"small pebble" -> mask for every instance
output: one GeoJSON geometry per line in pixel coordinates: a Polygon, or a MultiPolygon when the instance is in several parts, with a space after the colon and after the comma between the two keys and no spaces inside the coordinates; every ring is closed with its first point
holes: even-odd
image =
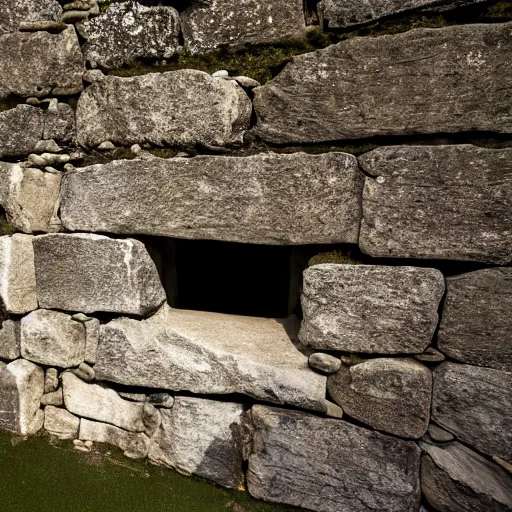
{"type": "Polygon", "coordinates": [[[218,70],[211,75],[214,77],[224,77],[229,76],[229,72],[226,70],[218,70]]]}
{"type": "Polygon", "coordinates": [[[90,452],[90,449],[85,446],[75,446],[74,449],[79,451],[86,452],[90,452]]]}
{"type": "Polygon", "coordinates": [[[428,347],[424,352],[420,354],[414,355],[415,359],[422,362],[433,363],[441,362],[445,360],[445,356],[439,351],[432,347],[428,347]]]}
{"type": "Polygon", "coordinates": [[[76,22],[81,22],[87,20],[89,16],[89,11],[74,10],[70,10],[64,12],[61,17],[60,22],[68,24],[72,24],[76,22]]]}
{"type": "Polygon", "coordinates": [[[64,170],[68,172],[74,170],[75,168],[75,166],[74,165],[70,163],[66,163],[64,166],[64,170]]]}
{"type": "Polygon", "coordinates": [[[141,152],[142,150],[141,146],[138,144],[133,144],[130,148],[131,152],[135,154],[137,154],[141,152]]]}
{"type": "Polygon", "coordinates": [[[454,435],[449,432],[436,425],[431,423],[428,427],[428,434],[430,435],[431,439],[435,441],[440,443],[444,443],[449,442],[454,440],[454,435]]]}
{"type": "Polygon", "coordinates": [[[44,152],[57,153],[61,151],[63,149],[52,139],[48,140],[41,140],[36,143],[35,150],[37,151],[44,152]]]}
{"type": "Polygon", "coordinates": [[[98,145],[97,149],[100,150],[111,150],[115,149],[115,145],[110,141],[105,141],[98,145]]]}
{"type": "Polygon", "coordinates": [[[41,101],[37,98],[33,97],[30,97],[26,99],[26,103],[30,105],[38,105],[40,102],[41,101]]]}
{"type": "Polygon", "coordinates": [[[243,87],[251,89],[257,87],[261,86],[261,84],[257,81],[249,77],[243,76],[238,76],[233,78],[237,83],[243,87]]]}
{"type": "Polygon", "coordinates": [[[93,368],[86,363],[80,363],[79,367],[71,370],[72,373],[81,379],[87,382],[94,380],[95,376],[95,372],[93,368]]]}
{"type": "Polygon", "coordinates": [[[334,418],[341,419],[343,415],[343,409],[336,404],[335,404],[327,400],[325,400],[326,408],[326,416],[334,418]]]}
{"type": "Polygon", "coordinates": [[[176,157],[180,157],[182,158],[189,157],[189,154],[185,152],[178,152],[176,155],[176,157]]]}
{"type": "Polygon", "coordinates": [[[341,360],[338,358],[328,354],[322,353],[314,353],[309,357],[308,362],[310,367],[323,373],[327,374],[331,374],[339,370],[341,366],[341,360]]]}
{"type": "Polygon", "coordinates": [[[93,442],[90,440],[86,440],[84,443],[87,448],[91,448],[93,446],[93,442]]]}
{"type": "Polygon", "coordinates": [[[74,439],[73,442],[74,445],[77,446],[81,446],[81,447],[85,446],[83,441],[79,439],[74,439]]]}
{"type": "Polygon", "coordinates": [[[47,166],[44,168],[45,172],[46,172],[54,174],[62,174],[61,172],[53,167],[49,166],[47,166]]]}
{"type": "Polygon", "coordinates": [[[47,163],[45,159],[41,156],[34,154],[30,154],[28,158],[28,163],[31,165],[38,167],[43,167],[47,165],[47,163]]]}

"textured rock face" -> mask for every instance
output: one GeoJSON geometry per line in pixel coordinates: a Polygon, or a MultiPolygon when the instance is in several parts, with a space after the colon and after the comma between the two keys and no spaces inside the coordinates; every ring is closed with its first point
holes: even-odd
{"type": "Polygon", "coordinates": [[[117,240],[98,235],[79,234],[73,235],[61,234],[39,236],[34,239],[34,250],[36,265],[37,292],[40,308],[87,312],[101,311],[140,315],[145,315],[158,307],[165,299],[165,293],[161,284],[155,265],[141,242],[130,239],[117,240]]]}
{"type": "Polygon", "coordinates": [[[9,109],[0,113],[0,157],[11,156],[21,156],[33,152],[41,137],[44,127],[44,114],[42,109],[26,105],[19,105],[15,108],[9,109]]]}
{"type": "Polygon", "coordinates": [[[140,143],[167,144],[184,146],[199,144],[206,146],[223,146],[242,141],[244,131],[249,128],[251,113],[251,100],[235,81],[212,77],[206,73],[195,70],[181,70],[172,72],[150,74],[128,78],[110,76],[93,83],[80,97],[77,108],[77,136],[79,144],[89,148],[108,140],[121,145],[140,143]]]}
{"type": "Polygon", "coordinates": [[[124,318],[114,320],[101,327],[101,335],[97,353],[95,369],[97,378],[127,385],[134,385],[179,391],[184,390],[200,394],[217,394],[240,393],[271,402],[324,411],[324,403],[326,378],[309,370],[306,358],[293,345],[283,327],[275,320],[171,309],[166,305],[148,320],[140,321],[124,318]]]}
{"type": "Polygon", "coordinates": [[[150,440],[146,434],[138,432],[129,432],[112,425],[81,419],[80,426],[79,439],[86,441],[90,441],[110,444],[116,446],[123,451],[125,456],[134,459],[141,459],[146,457],[148,453],[149,445],[150,440]]]}
{"type": "Polygon", "coordinates": [[[320,155],[267,153],[246,157],[204,156],[193,158],[154,159],[119,161],[84,168],[66,175],[62,191],[61,218],[65,227],[70,230],[149,234],[185,238],[211,239],[264,244],[357,243],[361,210],[360,199],[363,177],[353,156],[341,153],[328,153],[320,155]]]}
{"type": "Polygon", "coordinates": [[[466,25],[435,29],[419,29],[392,36],[354,38],[312,53],[298,56],[274,79],[263,87],[255,89],[255,107],[258,118],[258,131],[266,140],[278,143],[301,142],[315,142],[375,136],[479,130],[512,133],[512,91],[504,85],[512,79],[512,69],[502,69],[502,63],[512,51],[511,23],[495,25],[466,25]]]}
{"type": "Polygon", "coordinates": [[[114,68],[132,62],[138,58],[170,58],[179,48],[180,21],[178,12],[174,8],[161,6],[149,8],[134,1],[128,1],[118,4],[112,3],[107,12],[91,20],[86,27],[88,39],[84,47],[84,55],[94,68],[98,65],[107,68],[114,68]]]}
{"type": "Polygon", "coordinates": [[[512,431],[509,427],[512,423],[512,373],[488,368],[481,368],[474,366],[445,362],[434,371],[434,379],[432,413],[432,419],[440,425],[456,435],[460,439],[486,454],[498,456],[508,461],[512,460],[512,431]]]}
{"type": "Polygon", "coordinates": [[[304,278],[302,299],[303,317],[299,338],[303,343],[314,348],[383,354],[404,353],[421,353],[430,343],[437,324],[437,309],[444,292],[444,278],[437,269],[410,267],[394,267],[363,265],[320,264],[309,268],[303,274],[304,278]]]}
{"type": "Polygon", "coordinates": [[[512,490],[510,477],[500,468],[458,442],[443,446],[434,446],[423,443],[421,445],[424,452],[421,462],[421,480],[422,490],[430,505],[442,512],[499,511],[512,511],[512,490]]]}
{"type": "Polygon", "coordinates": [[[77,437],[80,423],[80,419],[70,413],[66,410],[52,406],[46,406],[44,412],[45,413],[44,426],[45,430],[51,434],[62,439],[73,439],[77,437]]]}
{"type": "Polygon", "coordinates": [[[346,414],[376,429],[403,437],[419,438],[426,433],[429,421],[432,390],[432,374],[429,369],[413,359],[376,358],[350,367],[343,365],[339,371],[328,378],[328,391],[334,401],[340,405],[346,414]]]}
{"type": "Polygon", "coordinates": [[[455,146],[391,147],[377,149],[360,157],[361,167],[374,178],[366,178],[363,196],[363,216],[359,243],[362,250],[372,256],[467,260],[506,264],[512,260],[512,149],[486,149],[468,145],[455,146]]]}
{"type": "Polygon", "coordinates": [[[23,314],[32,311],[38,307],[36,292],[36,284],[34,264],[34,253],[32,245],[33,236],[18,234],[11,236],[6,236],[0,237],[0,296],[3,306],[8,313],[17,314],[23,314]]]}
{"type": "Polygon", "coordinates": [[[41,309],[28,314],[21,321],[21,353],[24,358],[47,366],[54,366],[66,368],[77,366],[84,361],[85,345],[85,327],[80,323],[73,320],[70,316],[60,312],[41,309]]]}
{"type": "Polygon", "coordinates": [[[447,355],[457,360],[471,364],[491,367],[512,372],[512,292],[512,268],[503,267],[472,272],[447,279],[447,290],[438,337],[438,347],[447,355]]]}
{"type": "Polygon", "coordinates": [[[0,202],[6,213],[9,223],[15,228],[26,233],[39,232],[47,232],[56,228],[56,213],[60,191],[61,175],[47,172],[32,168],[23,168],[19,165],[0,162],[0,178],[3,182],[0,186],[0,202]]]}
{"type": "Polygon", "coordinates": [[[14,360],[20,357],[21,351],[20,322],[16,320],[6,320],[1,324],[0,333],[0,359],[14,360]]]}
{"type": "Polygon", "coordinates": [[[247,43],[256,44],[269,44],[304,38],[305,34],[305,23],[302,0],[245,0],[241,2],[234,0],[207,0],[203,2],[199,2],[185,10],[182,16],[183,33],[185,41],[185,48],[194,53],[207,52],[225,45],[232,46],[242,46],[247,43]]]}
{"type": "Polygon", "coordinates": [[[240,419],[243,409],[242,404],[221,402],[197,398],[177,397],[171,410],[162,410],[162,424],[150,443],[149,460],[155,464],[166,466],[185,474],[193,474],[215,482],[226,487],[238,488],[243,482],[240,419]]]}
{"type": "Polygon", "coordinates": [[[419,477],[420,449],[413,443],[351,425],[339,420],[324,419],[302,413],[270,408],[257,405],[251,409],[254,432],[252,453],[249,458],[248,479],[248,491],[256,498],[293,505],[321,512],[336,512],[343,510],[358,512],[368,512],[378,510],[410,511],[419,509],[420,494],[419,477]]]}
{"type": "Polygon", "coordinates": [[[0,0],[0,34],[7,32],[16,32],[21,22],[50,21],[57,21],[62,13],[62,8],[56,0],[0,0]]]}
{"type": "Polygon", "coordinates": [[[0,36],[0,45],[2,52],[0,59],[0,99],[4,98],[11,94],[27,97],[43,97],[51,94],[58,95],[76,94],[82,90],[82,75],[85,70],[80,46],[74,28],[70,27],[58,34],[54,34],[44,31],[40,31],[32,33],[22,32],[11,33],[0,36]]]}

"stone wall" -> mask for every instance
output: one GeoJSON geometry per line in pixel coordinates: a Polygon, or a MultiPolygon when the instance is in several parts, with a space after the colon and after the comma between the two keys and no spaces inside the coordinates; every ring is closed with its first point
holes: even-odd
{"type": "MultiPolygon", "coordinates": [[[[249,492],[255,498],[321,512],[354,511],[512,511],[512,189],[512,24],[507,3],[372,0],[368,2],[280,0],[207,0],[203,2],[128,2],[0,0],[0,428],[22,436],[43,433],[72,440],[80,451],[95,450],[94,443],[114,444],[128,456],[249,492]],[[175,240],[204,240],[230,243],[291,247],[288,319],[278,319],[181,309],[175,240]]],[[[196,294],[223,294],[222,290],[197,289],[196,294]]]]}

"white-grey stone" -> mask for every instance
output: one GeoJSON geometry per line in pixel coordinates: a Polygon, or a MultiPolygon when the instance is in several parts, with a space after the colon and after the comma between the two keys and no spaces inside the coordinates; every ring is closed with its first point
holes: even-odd
{"type": "Polygon", "coordinates": [[[0,0],[0,34],[7,32],[16,32],[22,23],[30,22],[57,21],[62,13],[62,9],[57,0],[0,0]]]}
{"type": "Polygon", "coordinates": [[[128,234],[147,234],[182,238],[226,240],[248,243],[275,244],[357,243],[361,211],[361,195],[363,176],[358,167],[356,157],[342,153],[325,153],[320,155],[263,153],[247,157],[205,156],[190,158],[120,160],[102,165],[94,165],[69,173],[64,180],[61,198],[61,218],[65,227],[72,231],[99,231],[128,234]]]}
{"type": "Polygon", "coordinates": [[[93,368],[87,364],[83,362],[79,364],[78,368],[75,368],[71,370],[72,373],[77,376],[84,381],[89,382],[94,380],[95,378],[95,372],[93,368]]]}
{"type": "Polygon", "coordinates": [[[0,358],[8,360],[14,360],[20,357],[21,353],[20,321],[8,319],[1,324],[0,333],[0,358]]]}
{"type": "Polygon", "coordinates": [[[77,436],[80,423],[80,419],[75,416],[66,410],[49,405],[44,410],[45,414],[44,427],[49,433],[61,439],[75,439],[77,436]]]}
{"type": "Polygon", "coordinates": [[[84,147],[91,148],[106,140],[118,145],[128,146],[135,143],[167,144],[180,146],[197,145],[218,147],[242,142],[244,132],[249,128],[252,109],[251,101],[245,92],[233,81],[219,80],[202,71],[189,69],[124,78],[108,76],[91,84],[80,97],[77,108],[77,141],[84,147]]]}
{"type": "Polygon", "coordinates": [[[45,373],[44,389],[44,393],[49,393],[57,390],[59,384],[58,375],[58,370],[55,368],[48,368],[45,373]]]}
{"type": "Polygon", "coordinates": [[[110,141],[105,141],[101,143],[100,143],[97,148],[99,150],[103,150],[103,151],[107,150],[111,150],[115,149],[115,145],[110,141]]]}
{"type": "Polygon", "coordinates": [[[420,353],[429,345],[437,325],[438,315],[437,310],[444,292],[444,278],[440,271],[430,268],[369,265],[319,264],[309,268],[303,273],[304,280],[302,297],[303,319],[299,337],[302,343],[317,349],[383,354],[420,353]]]}
{"type": "Polygon", "coordinates": [[[59,388],[58,390],[48,393],[43,394],[41,398],[41,404],[45,406],[60,406],[64,405],[62,388],[59,388]]]}
{"type": "MultiPolygon", "coordinates": [[[[10,157],[21,156],[30,153],[36,149],[36,145],[41,139],[44,128],[44,113],[42,109],[27,105],[17,105],[16,107],[4,111],[0,111],[0,157],[10,157]]],[[[2,165],[2,173],[5,172],[3,168],[7,167],[7,163],[2,165]]],[[[0,83],[0,95],[1,93],[1,81],[0,83]]]]}
{"type": "Polygon", "coordinates": [[[89,317],[83,314],[73,315],[73,319],[83,323],[86,332],[85,351],[85,362],[94,365],[96,360],[96,354],[100,333],[100,322],[97,318],[89,317]]]}
{"type": "Polygon", "coordinates": [[[238,488],[243,483],[240,417],[244,410],[242,404],[187,397],[176,397],[174,407],[169,410],[162,410],[162,423],[156,434],[152,439],[148,456],[152,463],[172,468],[182,473],[196,475],[213,481],[226,487],[238,488]]]}
{"type": "Polygon", "coordinates": [[[43,309],[39,309],[22,318],[21,323],[21,353],[24,358],[47,366],[54,366],[64,368],[70,368],[78,365],[84,361],[85,349],[85,327],[80,323],[75,321],[68,315],[61,312],[43,309]]]}
{"type": "Polygon", "coordinates": [[[440,443],[444,443],[453,441],[455,437],[451,433],[432,423],[428,427],[428,433],[431,439],[436,442],[440,443]]]}
{"type": "Polygon", "coordinates": [[[324,411],[326,378],[308,369],[307,358],[296,349],[282,325],[276,320],[172,309],[165,305],[153,316],[147,320],[139,321],[127,318],[116,319],[102,326],[95,368],[97,378],[122,384],[178,391],[184,390],[199,394],[219,394],[240,393],[271,402],[324,411]]]}
{"type": "Polygon", "coordinates": [[[328,354],[322,353],[314,353],[309,356],[308,361],[310,367],[323,373],[327,374],[331,374],[339,370],[341,365],[341,360],[337,357],[328,354]]]}
{"type": "Polygon", "coordinates": [[[131,239],[111,239],[104,236],[89,234],[52,234],[34,238],[34,247],[36,266],[37,294],[40,307],[90,313],[98,311],[114,312],[137,315],[144,315],[156,309],[165,299],[165,293],[156,268],[144,245],[139,241],[131,239]]]}

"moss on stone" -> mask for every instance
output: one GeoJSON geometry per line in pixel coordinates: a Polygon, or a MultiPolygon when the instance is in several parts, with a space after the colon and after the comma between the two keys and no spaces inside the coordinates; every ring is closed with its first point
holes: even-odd
{"type": "Polygon", "coordinates": [[[327,263],[346,264],[353,264],[355,265],[363,263],[349,251],[344,252],[337,250],[333,251],[320,253],[312,257],[308,262],[308,267],[315,265],[327,263]]]}
{"type": "Polygon", "coordinates": [[[488,6],[486,10],[482,15],[483,21],[505,21],[512,20],[512,1],[499,1],[501,2],[494,3],[488,6]]]}
{"type": "Polygon", "coordinates": [[[6,217],[5,213],[1,213],[3,214],[0,214],[0,236],[11,235],[15,233],[15,229],[11,226],[6,217]]]}

